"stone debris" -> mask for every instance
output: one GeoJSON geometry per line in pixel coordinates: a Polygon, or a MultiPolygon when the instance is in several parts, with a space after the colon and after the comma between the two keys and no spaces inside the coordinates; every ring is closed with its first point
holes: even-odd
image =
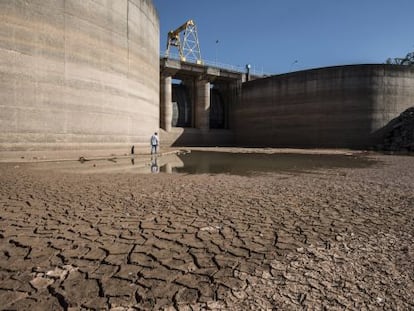
{"type": "Polygon", "coordinates": [[[46,276],[53,278],[60,278],[62,280],[66,278],[68,272],[57,267],[56,266],[55,270],[51,270],[46,273],[46,276]]]}
{"type": "Polygon", "coordinates": [[[30,284],[35,288],[38,290],[46,288],[50,285],[54,283],[54,282],[52,279],[44,277],[43,274],[40,274],[30,281],[30,284]]]}
{"type": "Polygon", "coordinates": [[[60,280],[64,280],[67,276],[69,274],[73,272],[78,270],[77,268],[70,265],[65,265],[61,268],[57,267],[53,270],[46,272],[46,276],[52,278],[59,278],[60,280]]]}
{"type": "Polygon", "coordinates": [[[379,149],[390,151],[414,151],[414,107],[411,107],[399,115],[390,125],[392,127],[387,133],[384,140],[383,144],[379,146],[379,149]]]}
{"type": "Polygon", "coordinates": [[[219,226],[206,226],[208,227],[204,227],[200,228],[200,231],[214,232],[218,232],[219,231],[221,227],[219,226]]]}

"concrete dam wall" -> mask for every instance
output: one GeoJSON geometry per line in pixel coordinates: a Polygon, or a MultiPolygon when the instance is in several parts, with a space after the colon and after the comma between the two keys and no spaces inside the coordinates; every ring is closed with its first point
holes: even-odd
{"type": "Polygon", "coordinates": [[[414,105],[414,68],[406,66],[384,65],[350,65],[346,66],[322,68],[274,76],[244,83],[242,89],[242,100],[234,112],[236,144],[246,146],[299,147],[368,148],[382,142],[384,130],[390,122],[406,109],[414,105]]]}
{"type": "Polygon", "coordinates": [[[147,146],[150,135],[159,128],[159,22],[157,13],[151,0],[118,0],[114,1],[96,0],[92,1],[78,0],[43,0],[17,1],[0,1],[0,151],[24,150],[81,149],[129,148],[131,144],[147,146]]]}

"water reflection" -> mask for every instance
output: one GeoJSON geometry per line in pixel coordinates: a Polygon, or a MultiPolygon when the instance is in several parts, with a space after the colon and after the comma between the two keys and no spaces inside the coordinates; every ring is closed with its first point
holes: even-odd
{"type": "Polygon", "coordinates": [[[216,152],[195,151],[185,154],[179,154],[178,156],[183,163],[182,167],[176,167],[172,170],[179,173],[198,174],[216,174],[223,173],[239,175],[248,175],[257,173],[272,172],[291,172],[303,173],[313,171],[320,169],[343,168],[359,168],[368,167],[376,162],[364,156],[345,155],[307,154],[274,154],[252,153],[236,153],[216,152]]]}
{"type": "Polygon", "coordinates": [[[151,159],[151,173],[159,173],[159,167],[157,161],[157,156],[152,156],[151,159]]]}
{"type": "Polygon", "coordinates": [[[222,174],[249,175],[269,172],[292,173],[301,173],[312,172],[319,169],[344,168],[360,168],[367,167],[377,162],[363,155],[328,155],[306,154],[274,154],[252,153],[235,153],[199,151],[183,152],[164,155],[133,155],[129,157],[92,160],[83,158],[78,161],[37,163],[35,168],[54,169],[61,171],[81,173],[129,173],[146,174],[169,173],[200,174],[222,174]]]}

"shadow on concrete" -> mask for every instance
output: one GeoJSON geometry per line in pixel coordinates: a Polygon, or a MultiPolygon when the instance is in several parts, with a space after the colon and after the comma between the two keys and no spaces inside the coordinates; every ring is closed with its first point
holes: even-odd
{"type": "Polygon", "coordinates": [[[218,129],[202,130],[194,128],[183,128],[176,127],[172,128],[170,132],[166,132],[160,129],[161,140],[162,144],[169,145],[173,147],[177,147],[188,146],[193,147],[195,146],[199,147],[218,146],[225,147],[234,146],[234,134],[232,130],[226,129],[218,129]]]}

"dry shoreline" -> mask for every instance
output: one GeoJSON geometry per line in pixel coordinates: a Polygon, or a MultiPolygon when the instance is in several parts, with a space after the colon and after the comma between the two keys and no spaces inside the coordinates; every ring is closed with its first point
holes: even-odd
{"type": "Polygon", "coordinates": [[[409,310],[414,308],[414,215],[414,157],[371,154],[379,162],[371,167],[357,169],[347,168],[324,170],[309,174],[270,173],[258,176],[161,174],[147,175],[112,172],[89,174],[56,170],[52,164],[45,163],[42,169],[36,168],[37,163],[0,163],[0,202],[2,206],[0,218],[0,305],[5,309],[28,310],[64,310],[69,308],[126,310],[131,307],[140,310],[248,310],[267,310],[275,307],[282,310],[367,309],[409,310]]]}

